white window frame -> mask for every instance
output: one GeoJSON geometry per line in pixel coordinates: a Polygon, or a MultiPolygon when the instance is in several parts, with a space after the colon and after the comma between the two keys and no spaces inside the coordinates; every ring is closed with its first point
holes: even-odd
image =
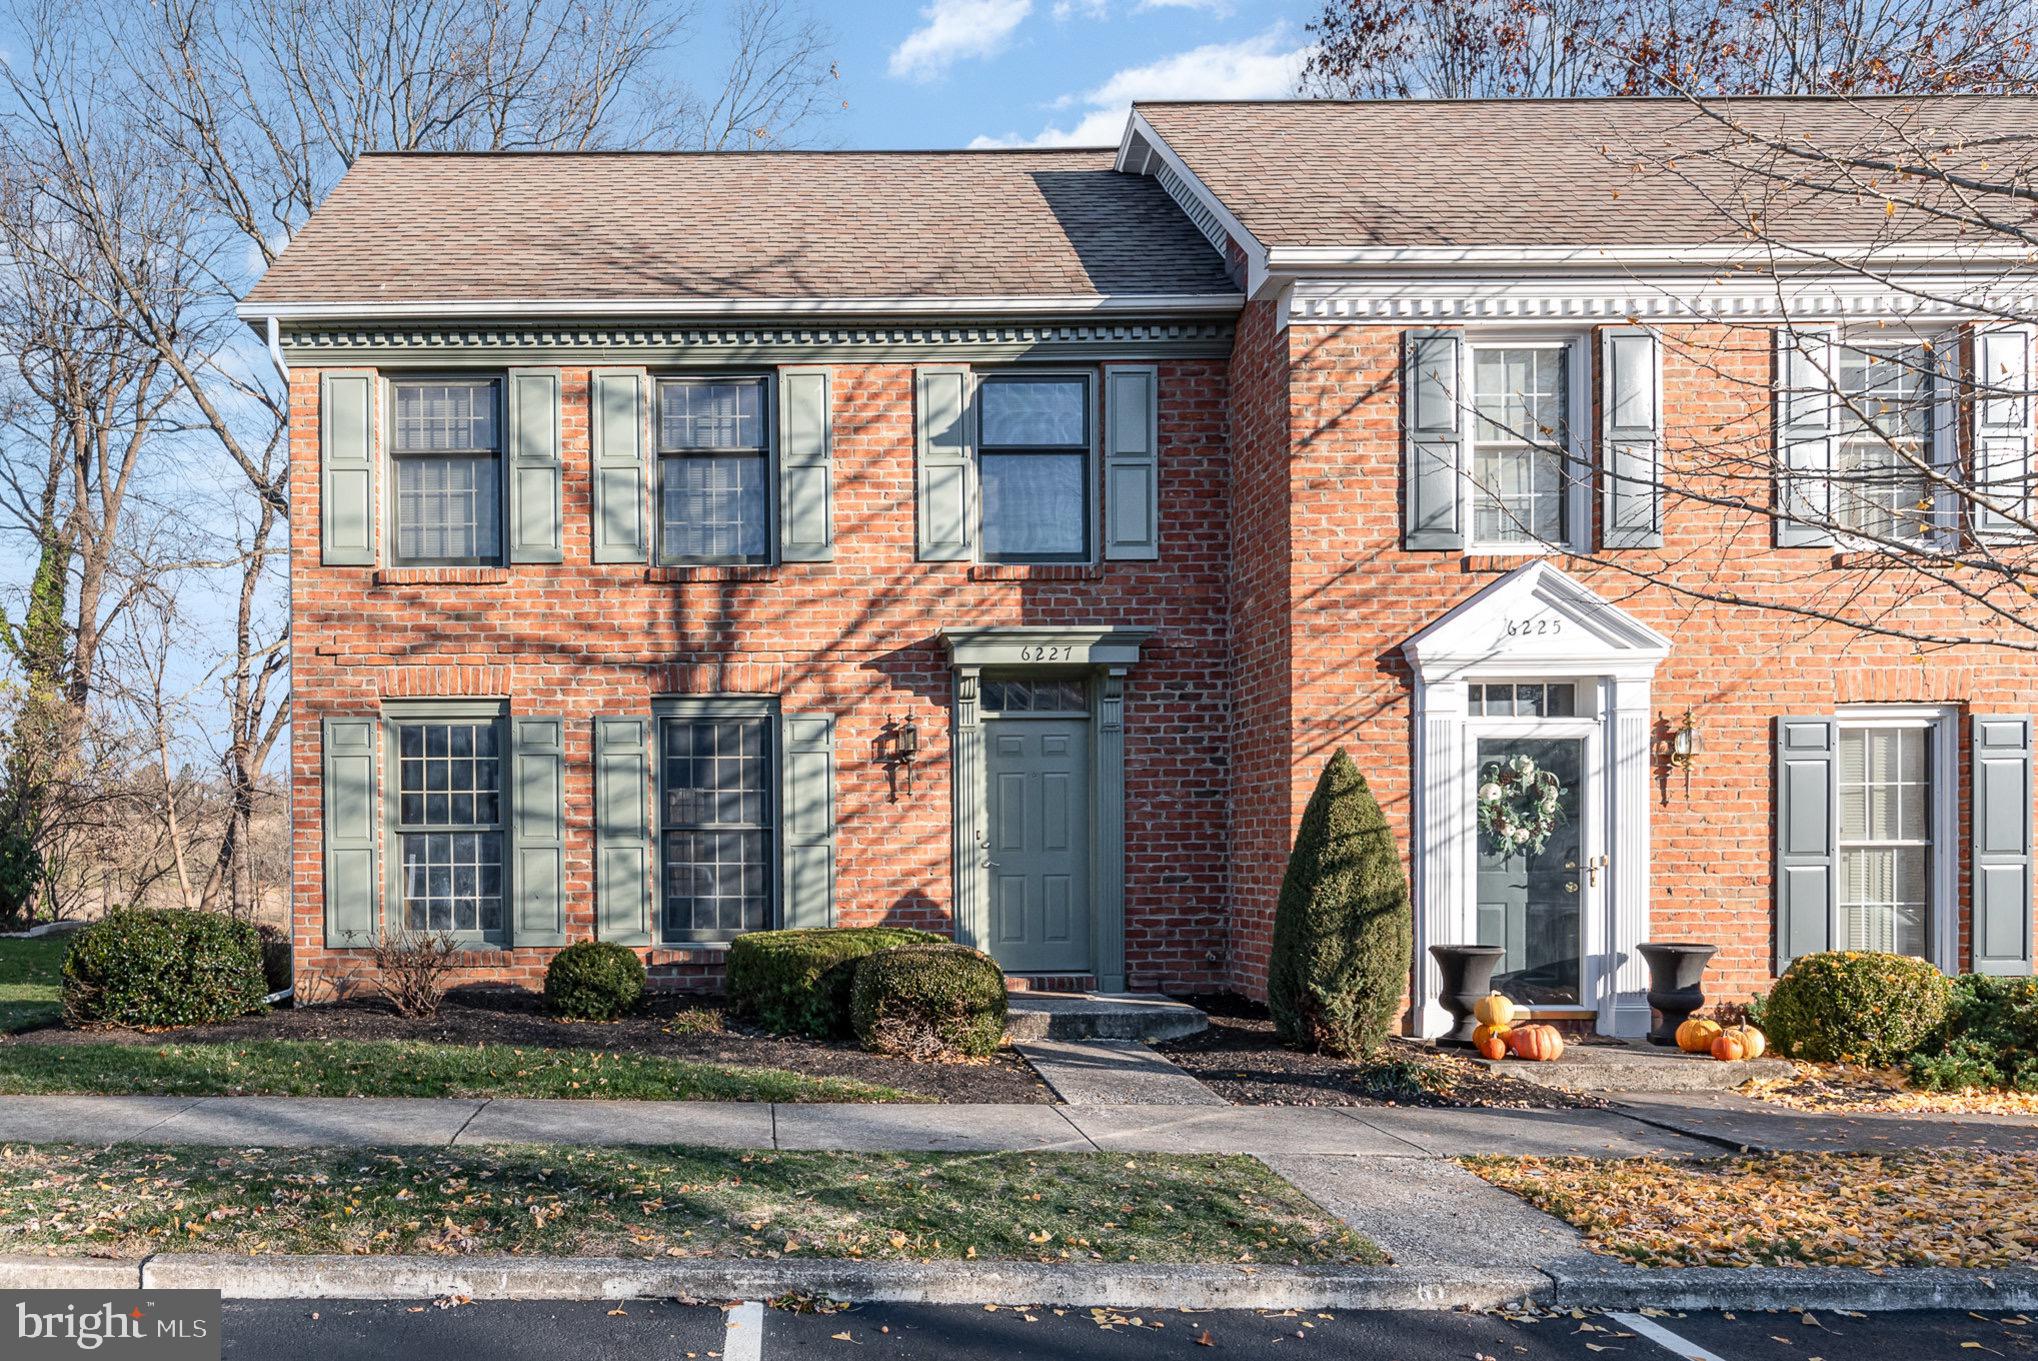
{"type": "Polygon", "coordinates": [[[1591,398],[1593,375],[1589,334],[1573,331],[1474,330],[1464,334],[1462,379],[1464,432],[1460,468],[1460,516],[1468,552],[1490,556],[1567,554],[1587,551],[1591,536],[1594,475],[1591,460],[1594,439],[1591,398]],[[1565,509],[1567,532],[1563,542],[1487,542],[1476,537],[1478,421],[1477,411],[1476,358],[1480,350],[1519,348],[1560,349],[1566,351],[1567,421],[1565,509]]]}
{"type": "Polygon", "coordinates": [[[1960,368],[1958,333],[1953,329],[1900,326],[1860,327],[1835,328],[1823,358],[1831,415],[1827,439],[1826,500],[1835,545],[1845,551],[1871,552],[1910,551],[1937,553],[1953,551],[1958,545],[1959,498],[1950,488],[1935,485],[1928,533],[1914,542],[1884,545],[1848,531],[1839,524],[1836,476],[1842,421],[1848,409],[1838,381],[1838,349],[1874,350],[1916,345],[1929,346],[1936,389],[1927,453],[1929,463],[1943,475],[1959,478],[1958,404],[1955,394],[1960,368]]]}
{"type": "MultiPolygon", "coordinates": [[[[1957,710],[1950,706],[1856,705],[1839,707],[1835,712],[1836,729],[1897,728],[1924,730],[1927,734],[1929,863],[1927,885],[1930,896],[1925,935],[1928,961],[1945,973],[1957,973],[1959,950],[1958,874],[1959,870],[1959,726],[1957,710]]],[[[1836,883],[1833,928],[1837,945],[1838,880],[1841,874],[1840,827],[1841,808],[1836,797],[1831,811],[1836,883]]],[[[1837,731],[1834,761],[1839,759],[1837,731]]]]}

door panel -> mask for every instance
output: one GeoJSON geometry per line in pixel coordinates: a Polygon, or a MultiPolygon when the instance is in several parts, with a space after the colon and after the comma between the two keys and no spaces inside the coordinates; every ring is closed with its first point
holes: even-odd
{"type": "Polygon", "coordinates": [[[1582,999],[1582,912],[1586,870],[1581,852],[1584,743],[1578,739],[1487,738],[1478,740],[1478,787],[1488,783],[1498,768],[1523,755],[1559,779],[1558,821],[1540,850],[1500,845],[1483,829],[1478,831],[1476,914],[1477,943],[1506,949],[1492,986],[1519,1001],[1548,1006],[1578,1006],[1582,999]]]}
{"type": "Polygon", "coordinates": [[[990,889],[990,952],[1007,972],[1086,973],[1092,970],[1089,837],[1088,723],[1070,719],[991,719],[987,721],[989,828],[986,874],[990,889]]]}

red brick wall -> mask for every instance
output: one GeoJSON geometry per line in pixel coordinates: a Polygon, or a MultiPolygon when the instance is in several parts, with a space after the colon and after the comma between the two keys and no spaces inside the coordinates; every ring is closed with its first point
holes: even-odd
{"type": "MultiPolygon", "coordinates": [[[[567,716],[566,881],[569,936],[592,935],[591,718],[647,712],[653,695],[729,692],[778,694],[785,708],[837,714],[838,920],[847,926],[884,922],[948,929],[951,899],[948,746],[950,670],[935,631],[946,625],[1108,624],[1156,630],[1128,684],[1125,712],[1127,803],[1126,931],[1130,985],[1187,989],[1220,983],[1225,955],[1227,430],[1227,374],[1221,360],[1161,364],[1162,554],[1157,562],[1111,562],[1095,568],[986,566],[915,562],[911,368],[903,366],[840,366],[834,374],[836,560],[765,568],[654,569],[590,564],[586,368],[565,371],[562,421],[566,562],[556,566],[386,572],[318,563],[318,369],[291,373],[294,919],[300,977],[343,976],[363,967],[363,952],[324,949],[319,720],[329,714],[374,714],[385,699],[436,694],[504,698],[514,713],[567,716]],[[923,737],[915,779],[892,799],[873,742],[892,717],[914,719],[923,737]]],[[[462,980],[540,981],[550,950],[516,949],[476,956],[462,980]]],[[[651,962],[672,979],[711,979],[716,957],[660,949],[651,962]]]]}
{"type": "MultiPolygon", "coordinates": [[[[1406,553],[1399,548],[1399,327],[1271,327],[1263,304],[1243,317],[1233,361],[1235,485],[1233,624],[1238,634],[1233,979],[1256,991],[1288,836],[1329,753],[1348,747],[1406,844],[1410,822],[1411,680],[1398,649],[1407,638],[1523,560],[1478,561],[1460,553],[1406,553]],[[1260,389],[1281,384],[1293,397],[1286,429],[1270,424],[1260,389]],[[1268,691],[1248,648],[1288,671],[1288,694],[1268,691]],[[1281,578],[1282,536],[1293,539],[1292,568],[1281,578]],[[1284,629],[1277,598],[1286,591],[1293,615],[1284,629]]],[[[1774,549],[1768,517],[1710,504],[1706,493],[1730,490],[1692,478],[1693,499],[1669,499],[1665,548],[1555,563],[1668,637],[1674,649],[1657,674],[1652,699],[1659,719],[1672,724],[1690,707],[1701,722],[1701,752],[1691,772],[1652,781],[1653,935],[1722,943],[1708,986],[1733,999],[1768,984],[1772,957],[1772,722],[1780,713],[1828,713],[1836,704],[1903,701],[1966,705],[1974,712],[2029,713],[2038,708],[2038,673],[2009,652],[1974,646],[1920,647],[1907,640],[1699,597],[1758,596],[1882,615],[1893,627],[1986,630],[1986,619],[1947,590],[1925,591],[1915,573],[1870,571],[1836,558],[1831,548],[1774,549]]],[[[1667,453],[1674,481],[1693,468],[1715,468],[1721,449],[1768,450],[1771,337],[1764,328],[1687,327],[1672,333],[1663,356],[1667,453]]],[[[1961,904],[1966,904],[1965,729],[1962,725],[1961,904]]]]}

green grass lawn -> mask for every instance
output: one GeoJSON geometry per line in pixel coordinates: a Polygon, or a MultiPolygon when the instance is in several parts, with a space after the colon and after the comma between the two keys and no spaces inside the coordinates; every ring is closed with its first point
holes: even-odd
{"type": "Polygon", "coordinates": [[[455,1045],[405,1041],[313,1041],[261,1040],[230,1044],[11,1044],[0,1048],[0,1094],[111,1093],[175,1095],[379,1096],[422,1097],[469,1096],[801,1102],[906,1102],[926,1099],[885,1086],[772,1068],[714,1064],[650,1055],[592,1050],[455,1045]]]}
{"type": "Polygon", "coordinates": [[[69,942],[69,937],[61,934],[27,939],[0,940],[0,1033],[22,1030],[54,1021],[60,1014],[59,999],[60,970],[69,942]]]}
{"type": "Polygon", "coordinates": [[[1380,1263],[1380,1251],[1250,1157],[1202,1155],[773,1153],[673,1147],[279,1151],[15,1144],[0,1147],[0,1251],[135,1255],[163,1251],[386,1254],[432,1253],[666,1257],[818,1257],[914,1260],[1002,1259],[1176,1263],[1380,1263]]]}

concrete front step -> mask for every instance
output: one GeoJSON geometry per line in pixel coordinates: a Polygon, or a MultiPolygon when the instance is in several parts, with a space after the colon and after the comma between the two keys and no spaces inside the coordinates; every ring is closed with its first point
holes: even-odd
{"type": "Polygon", "coordinates": [[[1077,994],[1016,991],[1009,996],[1008,1037],[1016,1043],[1040,1040],[1075,1041],[1092,1039],[1150,1041],[1177,1038],[1203,1031],[1208,1023],[1206,1015],[1189,1004],[1155,994],[1077,994]]]}
{"type": "Polygon", "coordinates": [[[1787,1060],[1776,1058],[1727,1062],[1639,1041],[1616,1043],[1568,1044],[1561,1058],[1551,1062],[1532,1063],[1512,1058],[1486,1060],[1466,1051],[1459,1051],[1491,1070],[1541,1086],[1579,1094],[1695,1092],[1729,1092],[1754,1079],[1788,1078],[1795,1069],[1787,1060]]]}

